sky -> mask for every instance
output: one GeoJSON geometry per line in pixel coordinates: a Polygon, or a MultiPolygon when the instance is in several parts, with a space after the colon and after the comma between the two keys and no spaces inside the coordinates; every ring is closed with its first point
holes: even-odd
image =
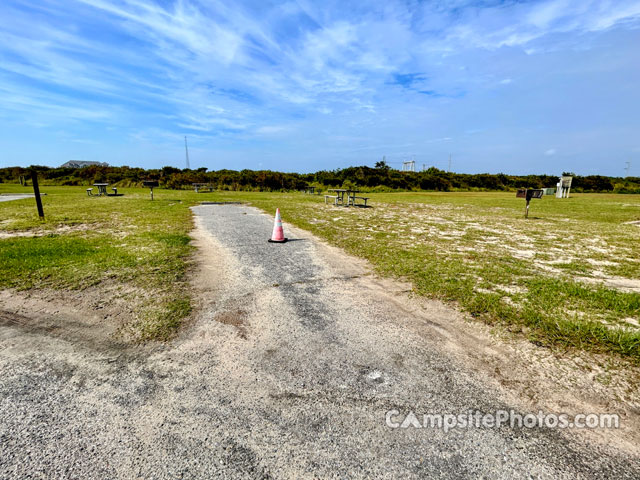
{"type": "Polygon", "coordinates": [[[185,167],[184,138],[188,141],[191,168],[265,169],[304,172],[373,164],[385,157],[392,168],[402,168],[402,161],[415,160],[416,170],[432,166],[452,171],[471,173],[573,173],[624,176],[626,162],[631,162],[629,175],[640,176],[640,0],[460,1],[324,1],[109,0],[1,0],[0,15],[0,166],[59,165],[73,158],[148,168],[185,167]]]}

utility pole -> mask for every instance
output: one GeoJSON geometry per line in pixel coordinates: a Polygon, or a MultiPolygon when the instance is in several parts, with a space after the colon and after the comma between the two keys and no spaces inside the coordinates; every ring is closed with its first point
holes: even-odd
{"type": "Polygon", "coordinates": [[[631,169],[631,162],[627,160],[625,170],[626,174],[625,177],[629,177],[630,167],[631,169]]]}
{"type": "Polygon", "coordinates": [[[184,137],[185,141],[185,145],[186,163],[186,169],[190,169],[189,155],[188,151],[187,138],[186,136],[184,137]]]}

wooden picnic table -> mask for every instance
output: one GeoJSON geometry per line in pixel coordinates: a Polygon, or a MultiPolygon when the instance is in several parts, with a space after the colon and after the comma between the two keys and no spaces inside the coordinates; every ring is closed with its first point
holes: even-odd
{"type": "Polygon", "coordinates": [[[195,189],[196,194],[197,192],[198,194],[200,190],[206,190],[210,192],[214,192],[214,186],[210,183],[192,183],[192,185],[195,189]]]}
{"type": "Polygon", "coordinates": [[[347,197],[347,206],[350,205],[355,206],[356,194],[361,192],[358,190],[347,189],[346,193],[347,197]]]}
{"type": "Polygon", "coordinates": [[[94,183],[93,186],[98,188],[98,195],[107,195],[107,186],[110,184],[106,183],[94,183]]]}
{"type": "MultiPolygon", "coordinates": [[[[330,189],[327,191],[332,192],[336,193],[335,198],[335,205],[339,205],[340,204],[344,205],[344,199],[345,193],[348,191],[345,189],[330,189]]],[[[326,201],[327,195],[326,197],[325,195],[325,203],[326,201]]]]}
{"type": "Polygon", "coordinates": [[[351,189],[329,189],[328,191],[337,193],[335,196],[325,195],[325,203],[327,203],[327,198],[335,198],[335,205],[350,206],[348,205],[357,206],[356,202],[356,198],[360,198],[364,200],[364,204],[365,208],[368,198],[369,197],[357,197],[356,194],[361,192],[359,190],[351,189]],[[345,195],[347,200],[345,205],[345,195]]]}

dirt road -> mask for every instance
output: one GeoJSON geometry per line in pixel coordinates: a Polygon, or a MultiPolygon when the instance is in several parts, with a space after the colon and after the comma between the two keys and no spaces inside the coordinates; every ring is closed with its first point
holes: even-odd
{"type": "Polygon", "coordinates": [[[26,198],[35,197],[35,195],[31,194],[27,194],[18,193],[14,194],[4,194],[0,195],[0,202],[18,200],[26,198]]]}
{"type": "Polygon", "coordinates": [[[575,433],[549,429],[461,428],[446,432],[436,428],[390,428],[386,423],[387,411],[398,410],[391,423],[407,414],[480,412],[487,413],[514,408],[503,391],[457,360],[442,346],[451,340],[439,325],[446,321],[447,309],[420,310],[411,305],[400,286],[375,279],[366,265],[316,241],[304,232],[286,227],[287,244],[267,244],[273,220],[253,208],[237,205],[196,206],[196,240],[203,264],[193,286],[201,302],[200,316],[176,341],[164,346],[137,348],[83,341],[87,333],[80,330],[54,336],[50,328],[31,329],[26,318],[0,321],[0,478],[370,478],[374,477],[507,478],[640,478],[640,460],[611,447],[582,444],[575,433]]]}

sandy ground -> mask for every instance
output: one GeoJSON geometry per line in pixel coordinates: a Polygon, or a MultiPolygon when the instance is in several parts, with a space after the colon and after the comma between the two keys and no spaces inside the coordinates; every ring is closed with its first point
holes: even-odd
{"type": "Polygon", "coordinates": [[[17,200],[31,197],[35,197],[35,195],[33,194],[25,194],[18,193],[14,194],[0,194],[0,202],[7,201],[17,200]]]}
{"type": "Polygon", "coordinates": [[[198,314],[178,339],[169,344],[135,347],[113,340],[115,307],[104,304],[102,313],[82,314],[69,298],[63,302],[7,291],[0,296],[0,478],[332,478],[336,477],[545,478],[639,478],[640,466],[636,437],[637,415],[633,396],[618,398],[588,375],[576,376],[569,361],[561,378],[539,370],[543,364],[552,372],[561,362],[547,355],[532,363],[536,350],[519,343],[504,344],[444,305],[410,298],[407,285],[375,278],[366,264],[324,244],[305,232],[285,227],[291,241],[283,245],[267,244],[273,220],[255,209],[233,204],[195,207],[197,228],[194,233],[200,267],[192,283],[199,302],[198,314]],[[538,413],[534,407],[576,413],[605,411],[620,412],[624,429],[590,431],[510,428],[420,429],[388,428],[384,414],[393,408],[402,414],[492,412],[501,409],[538,413]],[[579,385],[557,386],[569,377],[579,385]]]}

